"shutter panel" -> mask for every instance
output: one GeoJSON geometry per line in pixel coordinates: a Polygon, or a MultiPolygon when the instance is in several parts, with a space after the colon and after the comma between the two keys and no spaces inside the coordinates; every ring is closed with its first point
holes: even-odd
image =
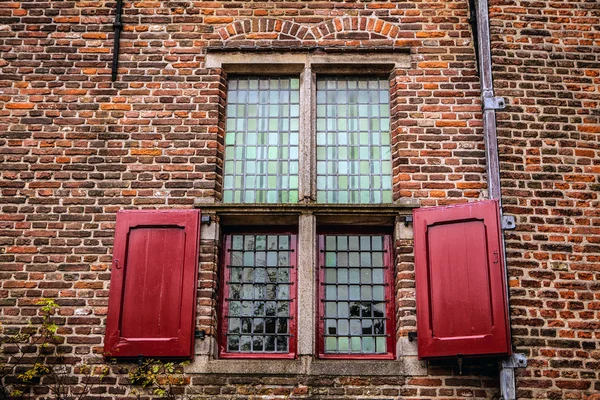
{"type": "Polygon", "coordinates": [[[200,212],[196,210],[128,210],[117,213],[106,333],[104,350],[108,357],[192,357],[195,322],[200,218],[200,212]]]}
{"type": "Polygon", "coordinates": [[[426,208],[414,210],[414,232],[417,303],[417,330],[419,354],[421,358],[476,355],[510,355],[510,340],[505,276],[498,203],[492,200],[451,206],[426,208]]]}

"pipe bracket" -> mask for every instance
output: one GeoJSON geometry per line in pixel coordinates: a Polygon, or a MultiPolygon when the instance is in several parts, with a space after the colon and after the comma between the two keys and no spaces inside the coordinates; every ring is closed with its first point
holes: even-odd
{"type": "Polygon", "coordinates": [[[483,109],[486,110],[501,110],[505,108],[506,103],[504,98],[500,97],[484,97],[483,100],[483,109]]]}
{"type": "Polygon", "coordinates": [[[516,227],[516,220],[514,216],[504,215],[503,214],[501,221],[503,230],[514,230],[516,227]]]}

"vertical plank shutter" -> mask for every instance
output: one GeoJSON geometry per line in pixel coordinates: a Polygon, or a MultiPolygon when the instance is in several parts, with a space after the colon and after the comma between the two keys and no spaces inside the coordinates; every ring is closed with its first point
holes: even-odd
{"type": "Polygon", "coordinates": [[[200,218],[200,212],[196,210],[128,210],[117,213],[106,333],[104,350],[108,357],[192,357],[195,320],[200,218]]]}
{"type": "Polygon", "coordinates": [[[451,206],[426,208],[414,211],[414,231],[417,304],[417,328],[419,355],[422,358],[464,355],[501,355],[510,354],[510,342],[506,288],[498,203],[493,200],[451,206]]]}

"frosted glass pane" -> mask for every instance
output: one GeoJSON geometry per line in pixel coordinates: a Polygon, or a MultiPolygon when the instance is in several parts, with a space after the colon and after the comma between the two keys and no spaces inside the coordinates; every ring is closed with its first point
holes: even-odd
{"type": "Polygon", "coordinates": [[[299,79],[288,77],[267,78],[263,77],[236,77],[229,80],[225,144],[224,186],[223,201],[227,203],[234,202],[261,203],[298,202],[298,176],[299,86],[299,79]]]}
{"type": "Polygon", "coordinates": [[[381,203],[392,202],[391,189],[391,157],[389,123],[389,82],[385,79],[366,77],[319,77],[317,81],[317,119],[316,123],[317,149],[317,201],[339,203],[381,203]]]}

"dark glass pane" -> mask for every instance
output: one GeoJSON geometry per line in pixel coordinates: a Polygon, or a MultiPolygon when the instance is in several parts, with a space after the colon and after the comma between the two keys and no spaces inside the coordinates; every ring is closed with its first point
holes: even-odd
{"type": "Polygon", "coordinates": [[[288,338],[283,336],[279,337],[277,337],[276,346],[276,351],[281,352],[287,352],[288,350],[288,338]]]}
{"type": "Polygon", "coordinates": [[[276,319],[274,318],[266,318],[265,331],[265,333],[275,333],[276,327],[276,319]]]}
{"type": "Polygon", "coordinates": [[[268,301],[270,302],[265,302],[265,315],[268,316],[274,316],[276,313],[276,302],[272,301],[268,301]]]}
{"type": "Polygon", "coordinates": [[[253,351],[256,352],[261,352],[264,350],[264,346],[263,337],[258,336],[254,336],[253,339],[253,351]]]}
{"type": "Polygon", "coordinates": [[[360,317],[360,303],[356,302],[351,302],[350,305],[350,317],[360,317]]]}
{"type": "Polygon", "coordinates": [[[258,333],[264,333],[264,319],[260,318],[255,318],[254,320],[253,333],[257,334],[258,333]]]}
{"type": "Polygon", "coordinates": [[[371,316],[372,307],[372,303],[368,302],[363,302],[362,304],[361,302],[362,316],[364,318],[370,318],[371,316]]]}
{"type": "Polygon", "coordinates": [[[279,318],[277,324],[277,333],[280,334],[284,334],[288,333],[288,320],[283,318],[279,318]]]}
{"type": "Polygon", "coordinates": [[[264,350],[267,352],[274,352],[275,350],[275,336],[266,336],[264,339],[264,346],[265,344],[264,350]]]}
{"type": "Polygon", "coordinates": [[[251,333],[252,331],[252,319],[248,318],[243,318],[241,319],[242,331],[240,332],[245,333],[251,333]]]}
{"type": "Polygon", "coordinates": [[[365,335],[369,335],[373,334],[373,325],[372,320],[368,319],[363,319],[362,322],[362,334],[365,335]]]}
{"type": "Polygon", "coordinates": [[[228,337],[228,351],[230,351],[234,352],[239,351],[239,336],[233,335],[228,337]]]}
{"type": "Polygon", "coordinates": [[[251,336],[241,336],[240,345],[240,351],[245,352],[250,352],[251,350],[251,336]]]}
{"type": "Polygon", "coordinates": [[[235,267],[229,268],[229,295],[226,301],[227,313],[226,317],[244,317],[242,318],[230,318],[228,322],[228,333],[242,334],[233,341],[228,339],[227,347],[229,352],[279,352],[282,347],[289,348],[288,336],[289,330],[288,322],[291,315],[290,302],[290,248],[291,237],[287,235],[249,235],[237,235],[228,242],[238,247],[239,251],[233,252],[231,248],[227,249],[231,254],[235,253],[245,268],[235,267]],[[275,343],[281,338],[281,346],[275,343]],[[265,264],[271,264],[270,268],[265,268],[265,264]],[[277,266],[278,262],[285,265],[277,266]]]}
{"type": "Polygon", "coordinates": [[[385,333],[385,327],[384,320],[375,320],[374,323],[374,334],[378,334],[380,335],[385,333]]]}

